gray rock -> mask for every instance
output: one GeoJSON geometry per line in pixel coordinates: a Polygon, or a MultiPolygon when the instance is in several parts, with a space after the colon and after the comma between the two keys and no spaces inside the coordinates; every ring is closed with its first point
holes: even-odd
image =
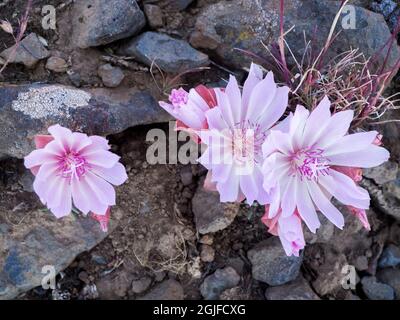
{"type": "Polygon", "coordinates": [[[321,297],[328,295],[332,296],[333,295],[344,294],[347,290],[343,289],[342,282],[345,281],[347,285],[349,283],[342,272],[344,266],[349,265],[347,261],[346,256],[342,253],[338,253],[338,251],[333,249],[327,245],[320,246],[308,246],[304,253],[305,266],[307,270],[310,270],[316,277],[312,282],[312,286],[316,293],[321,297]]]}
{"type": "Polygon", "coordinates": [[[374,277],[364,277],[361,281],[362,286],[363,290],[367,297],[371,300],[393,300],[394,298],[394,291],[392,287],[383,283],[377,282],[376,278],[374,277]]]}
{"type": "Polygon", "coordinates": [[[293,280],[298,276],[302,261],[302,256],[298,257],[292,256],[287,256],[284,251],[281,243],[278,237],[271,237],[255,246],[254,248],[248,251],[248,257],[252,265],[252,275],[254,279],[264,282],[272,286],[276,286],[281,285],[293,280]]]}
{"type": "MultiPolygon", "coordinates": [[[[47,266],[54,266],[56,273],[66,268],[79,254],[92,248],[105,238],[108,234],[101,231],[97,222],[88,218],[78,218],[73,214],[58,221],[51,213],[39,210],[26,213],[26,218],[19,224],[12,224],[5,230],[0,228],[0,250],[3,254],[0,260],[0,299],[13,299],[19,294],[40,285],[43,278],[48,272],[42,273],[42,267],[47,266]]],[[[113,217],[122,216],[121,211],[117,209],[113,211],[113,217]]],[[[116,227],[112,218],[109,233],[116,227]]]]}
{"type": "Polygon", "coordinates": [[[82,271],[78,274],[78,278],[83,282],[86,284],[89,284],[89,282],[90,284],[89,275],[86,271],[82,271]]]}
{"type": "MultiPolygon", "coordinates": [[[[354,260],[359,256],[359,252],[364,252],[372,246],[372,240],[369,236],[369,231],[365,229],[359,219],[353,215],[349,213],[348,208],[335,199],[333,199],[332,202],[344,216],[346,227],[342,230],[338,228],[334,227],[334,233],[330,240],[329,244],[338,252],[343,253],[344,251],[350,264],[354,264],[354,260]],[[353,249],[357,247],[357,252],[353,249]]],[[[368,219],[372,222],[376,213],[371,209],[366,211],[368,219]]]]}
{"type": "Polygon", "coordinates": [[[239,275],[243,275],[243,273],[245,269],[245,264],[241,257],[234,257],[228,259],[226,264],[231,267],[234,268],[239,275]]]}
{"type": "Polygon", "coordinates": [[[182,183],[185,186],[189,186],[193,181],[193,175],[192,170],[190,165],[185,165],[187,166],[182,167],[180,171],[180,175],[182,183]]]}
{"type": "Polygon", "coordinates": [[[163,16],[162,11],[159,6],[151,4],[145,4],[144,7],[144,11],[148,20],[149,26],[155,29],[163,26],[163,16]]]}
{"type": "Polygon", "coordinates": [[[226,268],[216,270],[212,275],[206,277],[200,288],[201,293],[205,300],[214,300],[219,299],[220,294],[227,289],[233,288],[233,287],[237,286],[240,281],[240,277],[237,273],[236,270],[231,267],[224,267],[226,268]]]}
{"type": "Polygon", "coordinates": [[[81,291],[79,295],[79,299],[82,300],[93,300],[99,298],[99,296],[96,285],[94,284],[85,284],[81,291]]]}
{"type": "Polygon", "coordinates": [[[369,266],[368,259],[366,256],[360,256],[356,258],[354,266],[359,271],[363,271],[367,270],[369,266]]]}
{"type": "Polygon", "coordinates": [[[201,180],[198,188],[192,200],[192,208],[195,218],[196,227],[199,233],[204,234],[216,232],[224,229],[231,224],[239,212],[240,205],[235,203],[221,203],[218,192],[213,192],[205,190],[203,187],[204,180],[201,180]]]}
{"type": "Polygon", "coordinates": [[[133,279],[133,275],[125,270],[121,270],[115,274],[110,274],[97,280],[95,284],[96,284],[97,291],[100,299],[107,300],[113,300],[120,299],[124,297],[128,294],[128,291],[131,287],[131,283],[133,279]]]}
{"type": "Polygon", "coordinates": [[[152,3],[156,2],[160,7],[167,11],[181,11],[186,9],[194,0],[144,0],[145,3],[152,3]]]}
{"type": "Polygon", "coordinates": [[[398,139],[400,130],[400,123],[392,121],[391,120],[400,118],[400,112],[399,108],[394,110],[387,110],[384,115],[380,119],[380,121],[390,121],[382,124],[369,125],[369,129],[379,131],[383,136],[383,142],[385,147],[390,151],[391,159],[399,164],[400,160],[400,143],[398,143],[398,139]]]}
{"type": "Polygon", "coordinates": [[[81,77],[79,73],[72,70],[68,70],[67,72],[69,80],[70,80],[72,85],[79,88],[81,85],[81,77]]]}
{"type": "Polygon", "coordinates": [[[306,243],[312,244],[315,243],[329,243],[329,242],[333,236],[335,231],[335,227],[324,215],[320,214],[319,217],[320,223],[321,221],[321,226],[317,229],[316,233],[312,233],[308,228],[304,228],[304,235],[306,243]]]}
{"type": "Polygon", "coordinates": [[[361,300],[360,297],[359,297],[351,292],[352,291],[348,291],[348,293],[347,291],[343,299],[344,300],[361,300]]]}
{"type": "Polygon", "coordinates": [[[137,280],[133,280],[132,283],[131,289],[134,293],[139,294],[140,294],[147,290],[150,286],[152,282],[152,279],[148,277],[144,277],[137,280]]]}
{"type": "Polygon", "coordinates": [[[398,202],[400,202],[400,175],[396,180],[388,182],[382,186],[383,193],[385,194],[386,198],[392,199],[398,202]]]}
{"type": "MultiPolygon", "coordinates": [[[[386,162],[386,163],[376,168],[365,170],[365,177],[368,178],[361,181],[361,186],[367,189],[370,194],[371,198],[374,202],[375,206],[385,213],[392,216],[398,220],[400,220],[400,178],[398,175],[398,164],[394,162],[386,162]]],[[[383,132],[384,136],[384,139],[391,139],[388,141],[386,140],[387,146],[394,158],[398,157],[397,149],[398,145],[397,141],[398,139],[398,128],[395,126],[386,126],[386,130],[390,128],[390,134],[386,135],[387,131],[383,132]]],[[[393,113],[392,116],[396,116],[393,113]]]]}
{"type": "Polygon", "coordinates": [[[155,99],[146,91],[138,92],[132,91],[128,93],[103,89],[84,90],[58,85],[50,85],[35,84],[31,85],[11,86],[0,86],[0,158],[8,156],[22,158],[34,149],[32,138],[37,134],[46,134],[47,129],[50,125],[58,123],[74,130],[79,130],[89,134],[105,135],[120,132],[131,126],[169,121],[170,117],[159,107],[155,99]]]}
{"type": "Polygon", "coordinates": [[[51,71],[58,73],[63,73],[67,71],[68,65],[66,61],[62,58],[53,56],[49,58],[46,63],[46,68],[51,71]]]}
{"type": "Polygon", "coordinates": [[[209,245],[211,246],[213,244],[214,240],[214,238],[212,234],[205,234],[207,235],[203,235],[199,240],[199,243],[209,245]]]}
{"type": "Polygon", "coordinates": [[[384,249],[377,265],[381,268],[391,267],[395,267],[400,264],[400,248],[392,244],[390,244],[384,249]]]}
{"type": "Polygon", "coordinates": [[[148,293],[138,300],[183,300],[184,296],[184,292],[182,286],[177,281],[172,279],[168,279],[157,285],[148,293]]]}
{"type": "Polygon", "coordinates": [[[107,265],[107,262],[106,258],[101,255],[96,254],[92,254],[91,257],[91,261],[98,265],[107,265]]]}
{"type": "Polygon", "coordinates": [[[20,185],[22,186],[24,191],[31,192],[35,191],[34,190],[33,187],[34,177],[31,173],[30,171],[26,171],[20,176],[19,181],[20,185]]]}
{"type": "Polygon", "coordinates": [[[370,0],[352,0],[351,3],[353,5],[362,6],[360,7],[369,8],[370,6],[370,0]]]}
{"type": "Polygon", "coordinates": [[[153,63],[156,63],[161,70],[170,73],[177,73],[199,67],[207,66],[209,62],[208,56],[201,52],[191,47],[186,41],[173,38],[165,34],[153,32],[146,32],[141,35],[128,42],[127,44],[120,49],[119,53],[125,55],[132,55],[139,61],[149,66],[153,63]]]}
{"type": "Polygon", "coordinates": [[[214,261],[215,254],[215,250],[210,246],[205,244],[204,243],[201,247],[200,257],[203,262],[210,262],[214,261]]]}
{"type": "Polygon", "coordinates": [[[9,60],[10,63],[20,63],[24,65],[29,68],[33,68],[39,61],[48,57],[50,53],[45,47],[42,42],[39,38],[37,34],[33,33],[29,33],[20,43],[14,54],[15,46],[7,49],[0,53],[0,57],[4,58],[4,60],[9,60]]]}
{"type": "Polygon", "coordinates": [[[388,243],[393,243],[400,247],[400,224],[398,223],[394,223],[389,227],[389,231],[388,240],[387,238],[388,243]]]}
{"type": "Polygon", "coordinates": [[[398,165],[396,162],[388,161],[383,164],[377,167],[366,169],[363,170],[363,174],[366,178],[371,179],[378,185],[382,185],[388,182],[396,180],[397,175],[398,171],[398,165]]]}
{"type": "Polygon", "coordinates": [[[112,66],[111,64],[104,64],[98,68],[98,74],[101,78],[104,85],[107,87],[113,88],[119,86],[125,76],[121,68],[112,66]]]}
{"type": "Polygon", "coordinates": [[[145,26],[145,18],[136,1],[137,0],[78,0],[74,2],[72,12],[73,22],[72,20],[73,30],[72,41],[77,47],[84,48],[108,44],[114,41],[132,36],[138,33],[145,26]]]}
{"type": "Polygon", "coordinates": [[[371,3],[371,8],[375,11],[382,14],[385,18],[386,19],[391,30],[394,31],[397,22],[400,15],[400,8],[399,4],[392,0],[384,0],[377,2],[375,1],[371,3]]]}
{"type": "MultiPolygon", "coordinates": [[[[194,47],[214,50],[220,59],[225,63],[237,68],[248,67],[250,58],[234,49],[236,48],[247,50],[259,56],[267,56],[268,54],[263,44],[269,45],[277,41],[279,34],[279,1],[231,0],[233,1],[220,1],[205,8],[197,19],[195,29],[191,37],[190,42],[194,47]]],[[[286,40],[297,58],[301,59],[304,52],[304,41],[303,30],[308,40],[313,40],[314,51],[320,51],[325,43],[335,16],[338,11],[341,1],[295,0],[285,2],[285,31],[295,26],[294,30],[287,34],[286,40]]],[[[390,36],[390,31],[382,15],[371,12],[363,8],[354,6],[356,15],[356,29],[343,29],[340,19],[336,29],[340,34],[332,45],[326,59],[353,48],[358,48],[368,57],[373,56],[386,42],[390,36]]],[[[390,55],[388,66],[394,66],[400,55],[400,48],[395,44],[390,55]]],[[[380,52],[376,61],[383,61],[385,52],[380,52]]]]}
{"type": "Polygon", "coordinates": [[[280,286],[272,287],[268,287],[265,292],[265,296],[267,300],[321,300],[314,292],[311,288],[308,283],[301,274],[296,280],[290,283],[280,286]]]}
{"type": "Polygon", "coordinates": [[[360,183],[361,186],[368,190],[370,196],[376,207],[382,211],[382,212],[391,216],[400,221],[400,179],[393,181],[387,183],[382,186],[378,186],[370,180],[364,178],[360,183]]]}
{"type": "Polygon", "coordinates": [[[173,10],[177,10],[179,11],[184,10],[194,1],[192,0],[169,0],[168,3],[168,8],[173,10]]]}
{"type": "Polygon", "coordinates": [[[163,279],[164,281],[164,279],[166,275],[166,271],[157,271],[153,273],[155,274],[155,281],[157,282],[161,282],[163,279]]]}
{"type": "Polygon", "coordinates": [[[250,299],[249,294],[249,292],[246,292],[246,289],[240,286],[235,286],[237,287],[231,288],[226,290],[220,294],[219,299],[225,301],[230,300],[228,301],[235,300],[248,300],[250,299]]]}
{"type": "Polygon", "coordinates": [[[398,269],[391,268],[387,268],[382,270],[381,270],[377,273],[377,277],[379,281],[388,285],[394,289],[396,298],[398,300],[400,300],[400,270],[398,269]]]}

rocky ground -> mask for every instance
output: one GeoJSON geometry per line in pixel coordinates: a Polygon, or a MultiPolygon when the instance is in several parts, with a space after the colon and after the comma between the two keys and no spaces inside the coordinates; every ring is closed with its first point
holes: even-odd
{"type": "MultiPolygon", "coordinates": [[[[202,184],[206,171],[199,165],[151,165],[146,162],[146,151],[151,142],[145,142],[148,129],[159,128],[167,132],[169,116],[156,104],[172,88],[184,83],[190,85],[223,83],[230,72],[242,79],[249,61],[248,57],[234,48],[249,50],[260,56],[267,54],[261,41],[268,45],[277,38],[278,30],[278,1],[229,0],[117,0],[99,1],[35,0],[33,5],[26,34],[10,64],[0,77],[0,299],[315,299],[400,299],[400,177],[398,173],[400,150],[398,139],[400,127],[398,123],[380,125],[385,144],[392,152],[391,161],[376,169],[365,171],[362,185],[370,191],[374,203],[368,214],[372,229],[369,233],[351,216],[346,217],[346,227],[342,232],[325,220],[317,234],[306,233],[308,245],[300,257],[286,257],[277,238],[269,236],[260,221],[262,207],[219,203],[218,195],[203,190],[202,184]],[[24,169],[22,158],[32,150],[32,137],[55,122],[88,133],[108,135],[114,152],[120,155],[129,175],[129,181],[118,189],[118,204],[113,210],[109,233],[103,233],[95,221],[75,215],[58,220],[45,210],[32,190],[33,176],[24,169]],[[58,272],[56,290],[45,290],[41,287],[42,267],[53,264],[58,272]],[[57,30],[44,30],[42,24],[42,8],[50,3],[56,8],[57,30]],[[342,285],[347,273],[346,265],[356,269],[356,287],[347,289],[342,285]],[[181,75],[188,70],[197,71],[181,75]]],[[[356,1],[358,30],[343,30],[332,50],[337,53],[351,47],[358,47],[367,55],[373,54],[387,39],[400,11],[394,0],[356,1]]],[[[320,45],[324,43],[339,2],[287,0],[286,27],[298,26],[287,38],[296,55],[301,54],[303,31],[320,45]]],[[[0,19],[7,19],[17,28],[17,20],[25,10],[26,1],[0,0],[0,19]]],[[[0,63],[11,56],[13,39],[3,31],[0,35],[0,63]]],[[[394,47],[388,62],[392,66],[400,56],[400,48],[394,47]]],[[[389,90],[399,91],[400,80],[397,76],[389,90]]],[[[399,118],[399,113],[389,113],[387,119],[399,118]]]]}

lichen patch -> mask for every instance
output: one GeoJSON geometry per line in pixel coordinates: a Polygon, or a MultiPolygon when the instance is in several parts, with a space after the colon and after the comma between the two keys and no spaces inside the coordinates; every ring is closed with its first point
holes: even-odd
{"type": "Polygon", "coordinates": [[[28,91],[19,93],[18,98],[12,102],[12,109],[16,111],[20,111],[34,119],[42,119],[50,116],[55,117],[59,116],[68,117],[71,109],[74,109],[88,105],[91,95],[85,91],[54,85],[46,86],[34,88],[30,88],[28,91]]]}

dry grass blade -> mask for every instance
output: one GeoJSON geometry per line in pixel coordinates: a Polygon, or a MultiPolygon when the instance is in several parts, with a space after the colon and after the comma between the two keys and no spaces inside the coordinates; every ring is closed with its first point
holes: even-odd
{"type": "Polygon", "coordinates": [[[349,0],[343,0],[339,9],[334,18],[324,45],[321,50],[317,51],[312,42],[307,40],[304,32],[304,50],[301,59],[296,57],[285,38],[292,28],[287,31],[283,30],[284,8],[284,0],[280,0],[280,36],[276,45],[270,47],[264,46],[270,58],[266,59],[258,57],[250,52],[243,52],[257,58],[270,70],[274,71],[277,78],[283,80],[291,89],[292,96],[289,107],[292,111],[298,103],[312,109],[324,96],[328,96],[332,103],[332,111],[336,112],[351,109],[355,111],[355,118],[353,122],[353,127],[359,126],[367,119],[374,120],[378,119],[388,110],[399,108],[399,100],[396,94],[385,98],[384,93],[388,85],[388,81],[400,65],[400,58],[389,70],[385,69],[392,46],[400,29],[400,21],[394,33],[379,52],[383,52],[384,48],[387,47],[387,52],[380,64],[372,71],[372,58],[368,59],[357,49],[351,49],[332,58],[329,54],[330,47],[337,37],[335,30],[341,14],[349,0]],[[285,52],[288,52],[293,65],[289,70],[287,66],[285,52]],[[328,54],[330,59],[326,64],[325,60],[328,54]]]}
{"type": "Polygon", "coordinates": [[[16,54],[18,48],[27,28],[29,16],[30,11],[32,7],[32,1],[34,0],[28,0],[27,3],[26,9],[24,14],[20,21],[19,26],[19,31],[16,38],[12,32],[15,41],[15,45],[14,48],[12,52],[1,68],[0,70],[0,74],[2,73],[9,63],[9,62],[13,60],[16,54]]]}
{"type": "Polygon", "coordinates": [[[171,78],[168,78],[154,60],[153,60],[150,67],[150,73],[159,91],[164,95],[169,95],[169,92],[175,87],[184,86],[187,84],[179,82],[182,77],[183,76],[190,73],[200,72],[211,69],[208,67],[199,67],[186,70],[176,75],[171,78]],[[161,84],[157,81],[156,76],[157,71],[161,76],[161,84]]]}

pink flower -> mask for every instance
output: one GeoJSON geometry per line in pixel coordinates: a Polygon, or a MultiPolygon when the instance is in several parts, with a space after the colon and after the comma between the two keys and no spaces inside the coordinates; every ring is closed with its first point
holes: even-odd
{"type": "Polygon", "coordinates": [[[286,254],[289,256],[293,255],[298,256],[300,251],[304,248],[305,242],[300,218],[297,212],[286,218],[282,217],[280,209],[278,213],[273,219],[269,219],[269,207],[270,206],[266,205],[265,210],[265,214],[261,219],[264,224],[268,227],[271,234],[279,236],[281,242],[286,254]]]}
{"type": "Polygon", "coordinates": [[[255,200],[264,205],[268,200],[268,196],[262,186],[263,183],[261,169],[263,157],[262,152],[262,145],[269,133],[269,129],[274,126],[283,114],[288,104],[289,87],[277,87],[272,72],[267,73],[265,79],[259,66],[252,63],[248,77],[244,84],[242,93],[234,76],[230,76],[229,82],[225,90],[215,90],[217,106],[209,110],[205,114],[208,124],[209,130],[198,131],[197,133],[207,148],[198,161],[210,171],[206,181],[209,187],[211,182],[219,192],[221,202],[240,201],[246,198],[248,203],[252,204],[255,200]]]}
{"type": "Polygon", "coordinates": [[[170,103],[166,103],[161,100],[159,103],[161,107],[175,118],[177,119],[176,130],[185,130],[193,134],[195,130],[205,129],[208,128],[207,120],[204,113],[216,105],[216,101],[214,89],[209,89],[202,85],[200,85],[195,88],[187,92],[182,88],[172,90],[169,99],[170,103]]]}
{"type": "Polygon", "coordinates": [[[351,177],[339,171],[337,166],[351,168],[368,168],[376,166],[388,160],[389,152],[385,149],[374,144],[377,135],[375,131],[347,134],[353,118],[353,111],[348,110],[331,115],[329,98],[324,98],[316,108],[311,113],[302,106],[297,106],[295,114],[289,116],[287,121],[288,125],[282,131],[272,130],[267,140],[263,146],[263,151],[266,158],[263,167],[265,189],[271,193],[272,200],[270,206],[268,218],[273,218],[281,211],[281,217],[286,218],[292,216],[296,211],[311,231],[315,232],[320,225],[316,210],[323,214],[338,227],[342,228],[344,224],[344,218],[337,208],[330,202],[332,196],[344,204],[362,210],[369,209],[370,199],[368,192],[357,185],[351,177]]]}
{"type": "Polygon", "coordinates": [[[352,206],[347,206],[347,208],[351,214],[352,214],[359,219],[363,226],[366,230],[370,231],[371,229],[367,216],[366,211],[363,209],[356,208],[352,206]]]}
{"type": "MultiPolygon", "coordinates": [[[[333,166],[332,168],[348,176],[357,184],[362,180],[362,170],[361,168],[351,167],[337,166],[333,166]]],[[[363,209],[357,208],[350,205],[348,205],[347,208],[349,212],[359,219],[362,224],[366,230],[370,231],[371,229],[367,216],[366,211],[363,209]]],[[[383,136],[380,134],[378,134],[373,142],[374,145],[381,146],[382,144],[382,140],[383,136]]]]}
{"type": "Polygon", "coordinates": [[[378,146],[381,146],[382,145],[382,141],[383,135],[380,134],[379,133],[373,143],[378,146]]]}
{"type": "MultiPolygon", "coordinates": [[[[346,175],[352,179],[357,185],[362,179],[362,170],[361,168],[357,168],[338,166],[332,166],[332,170],[333,169],[346,175]]],[[[370,224],[369,224],[366,212],[364,209],[356,208],[350,205],[347,206],[348,211],[360,220],[366,230],[370,231],[370,224]]],[[[377,145],[376,140],[372,143],[376,145],[377,145]]]]}
{"type": "Polygon", "coordinates": [[[346,175],[352,179],[353,181],[357,183],[361,181],[362,179],[362,169],[360,168],[354,167],[336,166],[332,166],[331,168],[346,175]]]}
{"type": "Polygon", "coordinates": [[[85,134],[71,131],[59,125],[52,125],[48,130],[51,136],[36,136],[35,141],[38,148],[25,157],[25,166],[30,169],[36,176],[33,186],[35,191],[43,202],[58,219],[71,213],[72,204],[84,214],[91,212],[101,215],[105,215],[110,206],[115,205],[115,191],[111,184],[120,185],[126,181],[127,177],[124,166],[119,162],[119,157],[111,152],[108,142],[105,138],[97,136],[89,136],[85,134]]]}
{"type": "Polygon", "coordinates": [[[98,222],[99,222],[101,228],[103,232],[108,232],[108,227],[110,219],[111,213],[111,211],[109,207],[106,212],[107,213],[103,215],[92,213],[91,212],[91,217],[98,222]]]}

